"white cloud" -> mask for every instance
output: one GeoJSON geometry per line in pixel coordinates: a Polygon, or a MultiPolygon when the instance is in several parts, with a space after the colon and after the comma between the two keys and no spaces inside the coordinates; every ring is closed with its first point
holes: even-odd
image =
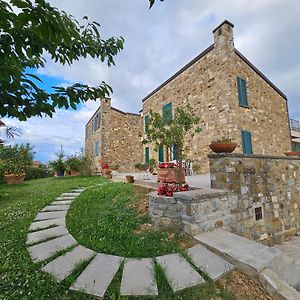
{"type": "MultiPolygon", "coordinates": [[[[45,69],[39,70],[40,74],[57,77],[63,82],[69,83],[80,82],[97,86],[103,79],[114,88],[112,99],[113,105],[126,111],[138,112],[141,107],[141,99],[177,71],[181,67],[201,52],[213,42],[212,30],[225,19],[234,23],[235,44],[238,49],[289,97],[290,114],[295,118],[300,118],[299,96],[300,92],[300,62],[299,58],[300,46],[300,2],[292,0],[251,0],[230,0],[226,1],[222,0],[201,1],[197,0],[166,0],[162,4],[159,0],[152,9],[148,11],[148,0],[140,0],[123,1],[117,0],[78,0],[68,1],[50,0],[51,3],[73,15],[79,20],[85,15],[101,24],[101,31],[103,38],[122,35],[125,39],[125,48],[116,58],[116,67],[108,68],[97,60],[90,58],[76,62],[70,67],[48,62],[45,69]]],[[[53,119],[32,119],[20,125],[24,130],[24,135],[16,141],[29,141],[36,144],[43,157],[59,148],[62,143],[68,152],[76,151],[84,145],[84,126],[99,104],[94,102],[88,102],[80,107],[79,111],[59,111],[53,119]]],[[[6,120],[7,123],[20,123],[10,120],[6,120]]]]}

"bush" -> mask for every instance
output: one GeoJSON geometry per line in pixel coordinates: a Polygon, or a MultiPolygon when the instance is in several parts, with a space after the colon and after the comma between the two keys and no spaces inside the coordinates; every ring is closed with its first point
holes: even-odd
{"type": "Polygon", "coordinates": [[[149,167],[149,165],[147,164],[140,163],[136,163],[134,166],[135,168],[141,171],[147,171],[149,167]]]}
{"type": "Polygon", "coordinates": [[[26,170],[26,173],[25,180],[28,180],[42,178],[52,177],[54,175],[53,172],[45,168],[32,167],[28,167],[26,170]]]}

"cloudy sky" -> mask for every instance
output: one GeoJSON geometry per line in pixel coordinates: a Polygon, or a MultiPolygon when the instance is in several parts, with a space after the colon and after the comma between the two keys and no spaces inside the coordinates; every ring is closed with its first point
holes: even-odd
{"type": "MultiPolygon", "coordinates": [[[[45,68],[37,71],[47,87],[78,82],[96,86],[103,80],[113,87],[112,105],[125,111],[138,112],[141,108],[141,99],[206,48],[213,43],[212,30],[226,18],[234,24],[235,46],[239,50],[288,96],[290,116],[300,120],[300,17],[300,2],[293,0],[234,0],[220,0],[201,1],[197,0],[167,0],[159,2],[149,11],[148,0],[50,0],[51,4],[73,15],[79,20],[85,15],[101,24],[101,33],[104,39],[110,36],[123,36],[125,40],[125,48],[116,59],[116,66],[109,68],[96,60],[88,59],[79,61],[70,67],[48,62],[45,68]]],[[[16,138],[16,143],[29,142],[35,146],[36,158],[45,162],[53,157],[54,152],[62,145],[68,154],[72,154],[84,146],[84,126],[99,104],[91,101],[80,106],[77,111],[58,111],[53,118],[34,118],[22,123],[12,119],[5,119],[6,124],[20,127],[23,131],[22,137],[16,138]]]]}

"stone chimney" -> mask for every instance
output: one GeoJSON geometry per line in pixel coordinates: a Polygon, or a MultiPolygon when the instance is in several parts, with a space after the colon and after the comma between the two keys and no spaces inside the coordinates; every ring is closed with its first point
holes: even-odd
{"type": "Polygon", "coordinates": [[[226,20],[225,21],[218,26],[218,27],[213,30],[214,38],[214,48],[221,51],[234,51],[234,44],[233,31],[234,25],[230,22],[226,20]]]}

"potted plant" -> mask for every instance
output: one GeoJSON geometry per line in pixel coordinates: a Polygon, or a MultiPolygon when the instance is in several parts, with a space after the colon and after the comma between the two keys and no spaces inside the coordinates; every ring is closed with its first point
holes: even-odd
{"type": "Polygon", "coordinates": [[[139,163],[137,163],[133,166],[138,170],[144,172],[148,170],[149,169],[149,165],[147,164],[139,163]]]}
{"type": "Polygon", "coordinates": [[[71,176],[77,176],[79,172],[81,164],[81,163],[80,159],[77,156],[73,155],[75,156],[70,156],[66,161],[66,165],[69,171],[71,176]]]}
{"type": "Polygon", "coordinates": [[[212,151],[216,153],[231,153],[236,149],[237,145],[238,144],[234,142],[232,138],[228,136],[223,136],[225,137],[218,138],[213,140],[210,145],[209,145],[212,151]]]}
{"type": "Polygon", "coordinates": [[[107,168],[103,170],[104,175],[109,179],[112,179],[112,169],[108,168],[107,168]]]}
{"type": "Polygon", "coordinates": [[[134,183],[134,176],[130,175],[127,175],[126,177],[127,183],[134,183]]]}
{"type": "Polygon", "coordinates": [[[56,172],[57,177],[61,177],[64,176],[64,173],[66,169],[65,156],[65,155],[62,149],[62,145],[61,148],[60,152],[58,152],[56,153],[57,159],[53,161],[52,160],[49,164],[56,172]]]}
{"type": "Polygon", "coordinates": [[[183,171],[183,169],[180,170],[179,166],[174,163],[168,162],[164,162],[166,163],[160,163],[158,166],[158,182],[169,183],[178,183],[181,181],[183,184],[185,181],[185,177],[183,171]],[[180,173],[181,171],[181,175],[180,177],[180,173]]]}
{"type": "Polygon", "coordinates": [[[23,162],[11,159],[3,162],[2,167],[3,172],[4,170],[4,175],[6,183],[9,184],[20,184],[24,182],[24,179],[26,174],[25,172],[26,164],[23,162]]]}
{"type": "Polygon", "coordinates": [[[32,165],[33,156],[32,147],[28,144],[24,144],[26,145],[1,146],[0,153],[1,168],[1,172],[3,172],[5,180],[8,184],[13,184],[22,183],[25,177],[27,168],[32,165]]]}

